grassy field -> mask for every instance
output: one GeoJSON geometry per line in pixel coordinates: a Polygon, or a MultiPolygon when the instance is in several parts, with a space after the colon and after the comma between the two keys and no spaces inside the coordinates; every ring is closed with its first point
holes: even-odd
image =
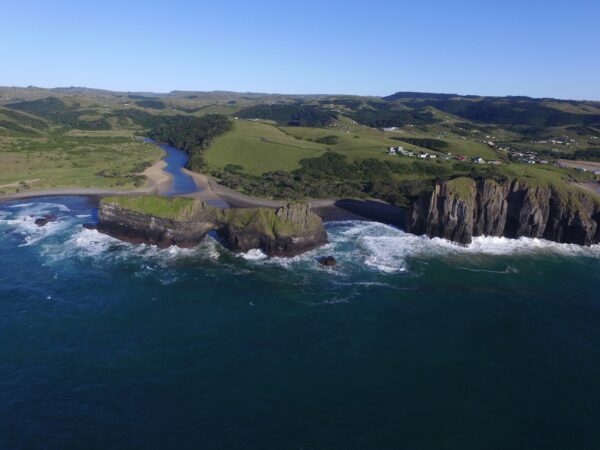
{"type": "Polygon", "coordinates": [[[571,169],[560,168],[548,165],[509,164],[502,167],[502,173],[514,177],[525,179],[534,184],[543,184],[547,183],[556,184],[560,184],[563,182],[588,182],[594,179],[594,176],[588,173],[577,172],[571,169]]]}
{"type": "Polygon", "coordinates": [[[62,187],[93,187],[125,189],[143,185],[146,181],[138,176],[145,168],[161,158],[163,151],[156,146],[142,142],[132,137],[116,136],[90,136],[88,132],[86,136],[68,136],[51,134],[43,138],[27,139],[15,137],[0,137],[0,193],[10,193],[26,189],[38,189],[62,187]]]}
{"type": "MultiPolygon", "coordinates": [[[[425,107],[438,121],[406,123],[395,131],[385,131],[356,123],[353,107],[324,102],[339,115],[329,127],[313,128],[278,125],[272,122],[234,119],[239,109],[263,103],[274,104],[279,102],[317,104],[322,96],[305,97],[300,100],[292,96],[220,92],[175,92],[168,94],[137,94],[75,88],[52,90],[33,88],[0,88],[0,193],[11,193],[19,190],[70,187],[87,187],[132,189],[146,183],[139,173],[162,156],[162,151],[155,146],[141,142],[138,137],[157,124],[149,114],[168,116],[183,114],[198,116],[214,113],[228,114],[234,122],[234,130],[215,139],[204,155],[209,171],[223,171],[228,164],[242,167],[226,172],[258,176],[267,172],[290,171],[299,168],[301,160],[320,156],[329,150],[346,156],[350,162],[370,158],[397,163],[390,178],[406,180],[425,179],[454,172],[464,174],[476,166],[468,162],[456,165],[456,161],[424,160],[388,155],[387,148],[401,146],[410,151],[432,151],[390,138],[395,137],[435,139],[445,141],[449,146],[440,152],[503,161],[502,166],[494,166],[494,172],[543,182],[588,181],[592,176],[567,169],[509,162],[506,152],[498,152],[481,141],[492,140],[500,147],[509,147],[511,151],[538,151],[541,158],[553,161],[553,156],[599,146],[600,128],[573,126],[546,127],[541,134],[528,134],[510,126],[469,121],[431,106],[425,107]],[[44,114],[44,109],[14,109],[14,102],[50,97],[59,97],[67,105],[56,109],[68,118],[44,114]],[[143,99],[163,102],[167,108],[159,110],[141,107],[138,103],[143,99]],[[549,143],[550,137],[568,136],[570,145],[549,143]],[[91,125],[85,121],[104,121],[103,126],[91,125]],[[318,142],[332,135],[329,143],[318,142]]],[[[574,114],[600,114],[600,102],[566,102],[546,101],[547,106],[574,114]]],[[[366,106],[381,99],[357,97],[366,106]]],[[[411,109],[400,101],[393,108],[411,109]]],[[[369,163],[373,166],[385,171],[385,166],[369,163]]]]}
{"type": "MultiPolygon", "coordinates": [[[[388,138],[385,133],[378,130],[370,129],[366,127],[354,125],[337,124],[327,129],[317,128],[287,127],[281,128],[289,135],[306,140],[310,140],[314,141],[327,136],[335,136],[339,139],[339,143],[332,145],[324,145],[324,147],[345,155],[350,158],[367,158],[371,157],[385,159],[390,159],[387,150],[389,147],[402,145],[402,143],[388,138]]],[[[418,148],[407,143],[404,148],[417,150],[418,148]]]]}
{"type": "Polygon", "coordinates": [[[116,197],[103,197],[102,203],[118,205],[123,208],[160,218],[183,220],[190,211],[195,201],[194,199],[178,197],[146,196],[134,197],[116,197]]]}
{"type": "Polygon", "coordinates": [[[415,146],[390,139],[381,131],[361,126],[349,126],[341,124],[328,128],[282,127],[263,121],[235,120],[234,130],[216,139],[205,153],[205,158],[210,169],[222,170],[228,163],[242,166],[243,172],[253,175],[259,175],[266,172],[283,170],[290,171],[299,167],[299,161],[305,158],[317,157],[327,150],[332,150],[353,159],[375,158],[386,160],[399,160],[399,157],[392,157],[387,154],[388,147],[402,145],[407,149],[420,150],[415,146]],[[340,142],[331,145],[314,142],[326,136],[336,136],[340,142]]]}
{"type": "Polygon", "coordinates": [[[235,164],[243,167],[243,172],[258,176],[264,172],[281,170],[288,171],[298,168],[300,159],[316,157],[328,149],[325,145],[297,139],[285,133],[272,124],[236,119],[233,130],[215,140],[204,155],[210,169],[222,169],[228,164],[235,164]]]}
{"type": "MultiPolygon", "coordinates": [[[[325,151],[331,150],[344,155],[351,159],[374,158],[384,160],[402,161],[407,158],[387,155],[387,148],[394,146],[403,146],[406,150],[419,151],[430,151],[411,144],[392,139],[393,136],[404,137],[431,137],[431,135],[421,134],[414,132],[410,134],[382,131],[355,124],[350,121],[341,121],[328,128],[282,127],[275,124],[263,121],[236,120],[234,130],[215,140],[204,155],[210,169],[222,170],[228,164],[240,165],[247,174],[258,175],[271,171],[290,171],[299,167],[299,161],[305,158],[317,157],[325,151]],[[327,136],[337,136],[338,142],[334,144],[323,144],[316,141],[327,136]]],[[[500,155],[484,144],[473,140],[464,140],[456,136],[442,138],[449,144],[448,150],[456,155],[461,154],[471,157],[480,156],[486,159],[500,159],[500,155]]]]}

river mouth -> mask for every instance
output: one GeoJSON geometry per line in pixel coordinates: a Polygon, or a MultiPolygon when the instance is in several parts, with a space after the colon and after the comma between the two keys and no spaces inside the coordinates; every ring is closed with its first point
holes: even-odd
{"type": "MultiPolygon", "coordinates": [[[[161,159],[167,163],[163,170],[171,177],[169,190],[161,194],[168,197],[175,196],[181,196],[203,192],[204,188],[197,184],[193,177],[186,171],[187,167],[188,157],[185,151],[169,145],[168,144],[158,143],[150,139],[144,140],[156,145],[166,152],[166,156],[161,159]]],[[[212,206],[223,208],[229,208],[230,206],[226,201],[219,198],[213,199],[205,199],[204,202],[212,206]]]]}
{"type": "Polygon", "coordinates": [[[187,165],[188,157],[184,151],[164,143],[158,143],[150,139],[145,139],[145,141],[156,145],[166,152],[166,156],[161,159],[167,163],[163,170],[171,177],[170,189],[162,195],[171,196],[183,195],[202,191],[197,185],[192,177],[184,171],[187,165]]]}

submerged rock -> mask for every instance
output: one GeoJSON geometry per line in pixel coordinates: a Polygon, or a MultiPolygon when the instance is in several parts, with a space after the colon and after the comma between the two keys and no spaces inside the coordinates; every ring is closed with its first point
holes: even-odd
{"type": "Polygon", "coordinates": [[[478,180],[463,177],[436,184],[430,195],[418,198],[413,204],[407,219],[406,230],[415,234],[425,234],[431,237],[440,237],[464,244],[470,243],[473,236],[502,236],[512,238],[526,237],[541,238],[561,243],[571,243],[583,245],[590,245],[600,242],[600,200],[582,191],[568,187],[557,187],[550,184],[533,185],[521,180],[508,179],[497,181],[490,179],[478,180]]]}
{"type": "Polygon", "coordinates": [[[134,243],[148,243],[163,247],[174,245],[185,247],[195,246],[211,231],[217,231],[225,240],[230,249],[237,252],[246,252],[257,247],[270,256],[291,256],[310,250],[327,242],[327,235],[321,220],[310,208],[307,204],[292,204],[276,209],[265,208],[223,209],[211,206],[197,200],[185,198],[150,197],[111,197],[103,199],[100,204],[98,231],[134,243]]]}
{"type": "Polygon", "coordinates": [[[325,257],[321,257],[317,260],[320,265],[330,267],[335,267],[337,263],[335,258],[332,256],[323,256],[325,257]]]}
{"type": "Polygon", "coordinates": [[[56,215],[49,214],[35,220],[35,224],[39,227],[42,227],[46,225],[51,222],[55,222],[58,219],[56,215]]]}

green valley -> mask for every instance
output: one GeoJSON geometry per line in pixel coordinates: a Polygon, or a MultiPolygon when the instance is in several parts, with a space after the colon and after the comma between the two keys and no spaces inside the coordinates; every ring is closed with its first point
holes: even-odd
{"type": "Polygon", "coordinates": [[[518,177],[544,183],[593,183],[599,176],[591,169],[564,166],[562,159],[600,161],[600,107],[598,103],[519,97],[482,97],[402,92],[383,98],[351,96],[305,96],[176,91],[166,94],[125,93],[79,88],[55,89],[23,88],[0,88],[0,191],[7,193],[28,190],[68,187],[131,189],[147,184],[142,172],[164,155],[158,147],[143,141],[144,136],[168,143],[188,152],[188,168],[211,176],[224,185],[250,195],[279,199],[358,197],[377,198],[405,206],[412,196],[431,188],[432,182],[464,175],[476,178],[518,177]]]}

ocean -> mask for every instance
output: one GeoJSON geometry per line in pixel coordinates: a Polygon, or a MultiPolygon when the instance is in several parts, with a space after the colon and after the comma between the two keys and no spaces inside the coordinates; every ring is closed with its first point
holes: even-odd
{"type": "Polygon", "coordinates": [[[231,254],[213,235],[195,249],[165,249],[124,243],[81,226],[96,220],[94,201],[85,197],[49,197],[0,203],[0,449],[126,449],[131,448],[288,449],[599,449],[600,441],[600,246],[586,248],[531,239],[477,238],[469,247],[407,234],[396,228],[371,221],[328,222],[329,245],[295,258],[265,258],[258,250],[242,255],[231,254]],[[333,269],[319,267],[317,256],[334,255],[339,265],[333,269]],[[56,213],[58,220],[40,228],[33,224],[36,216],[56,213]]]}

